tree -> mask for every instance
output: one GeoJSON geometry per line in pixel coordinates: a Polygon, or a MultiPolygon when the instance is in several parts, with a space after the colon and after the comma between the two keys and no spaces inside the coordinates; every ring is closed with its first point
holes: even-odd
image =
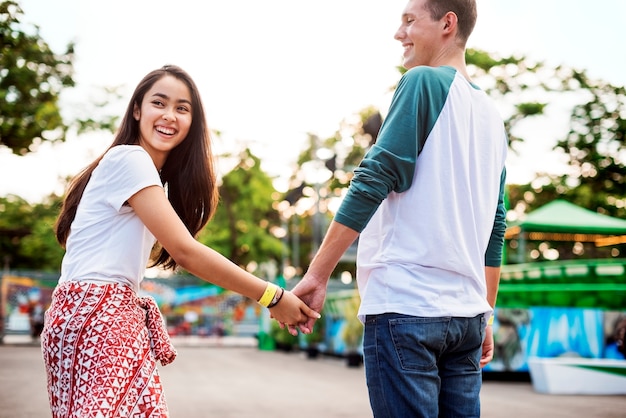
{"type": "MultiPolygon", "coordinates": [[[[271,260],[279,261],[283,254],[283,242],[273,234],[280,225],[279,214],[273,207],[276,192],[269,177],[260,169],[260,160],[246,149],[239,157],[239,161],[235,168],[223,177],[220,189],[221,200],[214,217],[198,236],[199,241],[211,247],[242,267],[246,267],[253,262],[259,264],[271,260]]],[[[56,239],[53,227],[62,203],[62,197],[51,195],[43,203],[31,204],[18,196],[10,195],[0,199],[0,261],[12,269],[59,272],[64,251],[56,239]]]]}
{"type": "Polygon", "coordinates": [[[74,45],[70,43],[64,53],[59,55],[53,53],[47,43],[41,38],[38,27],[34,26],[32,33],[28,33],[21,23],[20,18],[23,13],[18,4],[13,1],[1,1],[0,6],[0,36],[1,40],[0,69],[0,144],[9,147],[16,155],[23,155],[29,152],[29,147],[42,141],[59,141],[64,139],[67,127],[63,122],[59,107],[59,97],[62,89],[74,86],[73,71],[74,45]]]}
{"type": "MultiPolygon", "coordinates": [[[[473,78],[486,88],[487,92],[508,109],[506,125],[511,141],[511,149],[515,152],[516,144],[524,140],[520,122],[535,118],[547,118],[546,113],[551,107],[565,104],[569,105],[569,131],[563,138],[554,138],[554,154],[563,156],[568,165],[564,173],[552,174],[544,172],[536,173],[535,179],[528,185],[508,185],[510,206],[517,215],[529,212],[557,198],[565,199],[580,206],[607,215],[622,218],[626,217],[626,189],[624,185],[626,178],[626,95],[624,87],[615,86],[605,81],[590,79],[585,72],[562,65],[550,67],[540,62],[532,62],[524,57],[497,57],[481,51],[468,50],[469,69],[473,78]]],[[[626,250],[625,244],[602,248],[580,242],[533,243],[536,255],[551,252],[539,251],[540,247],[558,250],[559,258],[584,257],[602,257],[618,256],[626,250]]]]}
{"type": "Polygon", "coordinates": [[[508,115],[504,115],[505,128],[509,136],[510,144],[514,151],[517,142],[523,142],[524,138],[516,135],[515,126],[521,121],[527,118],[544,114],[546,103],[542,93],[559,87],[551,85],[551,74],[544,75],[543,71],[545,67],[542,63],[531,62],[524,56],[518,57],[512,56],[502,57],[479,50],[469,48],[466,52],[466,60],[468,67],[468,71],[473,80],[496,101],[507,108],[508,115]]]}
{"type": "Polygon", "coordinates": [[[624,185],[626,177],[626,95],[624,87],[613,86],[608,82],[590,79],[585,72],[562,65],[551,67],[539,62],[532,62],[525,57],[499,57],[476,50],[468,50],[467,57],[469,74],[496,100],[508,110],[505,121],[514,153],[518,142],[525,141],[521,135],[520,122],[531,118],[544,117],[549,108],[565,101],[571,105],[569,131],[564,138],[555,138],[554,153],[566,156],[569,166],[567,172],[559,174],[536,173],[536,178],[523,193],[511,197],[511,208],[521,203],[525,211],[531,210],[559,196],[579,205],[604,214],[626,218],[626,189],[624,185]]]}
{"type": "Polygon", "coordinates": [[[11,266],[13,262],[20,262],[18,255],[20,239],[30,233],[30,216],[31,208],[28,202],[16,196],[9,196],[0,199],[0,213],[2,213],[2,217],[0,217],[0,255],[4,266],[11,266]]]}
{"type": "Polygon", "coordinates": [[[31,226],[30,234],[23,237],[20,243],[20,255],[23,259],[28,260],[26,265],[18,267],[28,269],[34,269],[49,272],[60,272],[62,259],[65,253],[65,251],[58,242],[54,230],[54,225],[58,216],[62,203],[62,197],[51,194],[44,202],[35,204],[32,210],[33,222],[31,226]]]}
{"type": "Polygon", "coordinates": [[[0,219],[0,256],[4,265],[12,269],[27,270],[39,270],[53,272],[59,272],[64,251],[58,243],[54,234],[53,228],[61,203],[61,198],[56,196],[50,196],[46,202],[32,205],[17,196],[9,196],[0,198],[0,211],[2,215],[0,219]]]}
{"type": "Polygon", "coordinates": [[[581,88],[588,92],[589,99],[575,106],[572,112],[570,130],[566,137],[557,141],[556,148],[569,157],[570,172],[551,181],[573,202],[588,208],[596,208],[599,213],[626,219],[626,143],[626,91],[624,87],[617,87],[605,82],[590,80],[584,72],[572,72],[571,76],[581,88]]]}
{"type": "MultiPolygon", "coordinates": [[[[356,168],[368,149],[375,141],[382,122],[382,117],[376,108],[370,106],[363,109],[356,115],[341,121],[339,129],[330,137],[322,140],[313,134],[309,134],[308,146],[301,152],[297,160],[297,170],[293,173],[291,181],[293,187],[285,193],[281,200],[288,203],[291,225],[289,230],[291,239],[298,241],[299,256],[293,267],[307,266],[322,240],[325,231],[331,222],[333,215],[330,209],[336,199],[340,199],[344,190],[348,187],[352,176],[352,171],[356,168]],[[322,173],[305,173],[312,170],[322,173]],[[311,162],[318,163],[312,167],[311,162]],[[310,174],[314,174],[311,179],[308,178],[310,174]]],[[[355,263],[350,259],[340,261],[334,273],[347,271],[355,275],[355,263]]]]}
{"type": "MultiPolygon", "coordinates": [[[[617,217],[626,217],[626,190],[624,186],[626,174],[626,150],[624,140],[626,128],[626,95],[623,87],[612,86],[608,83],[589,79],[585,72],[562,66],[551,67],[541,62],[534,62],[523,56],[500,56],[469,48],[466,57],[471,78],[496,101],[502,110],[512,152],[517,152],[518,146],[533,134],[524,130],[524,122],[545,120],[552,107],[564,102],[570,105],[570,131],[565,138],[554,138],[554,153],[569,157],[569,171],[558,175],[539,172],[531,183],[524,185],[508,185],[508,195],[511,209],[519,214],[533,210],[556,198],[565,198],[583,207],[617,217]]],[[[326,191],[326,196],[340,196],[349,183],[350,173],[376,138],[372,134],[380,124],[375,108],[365,108],[353,122],[344,122],[333,137],[317,142],[317,146],[332,150],[335,156],[333,161],[335,169],[326,191]],[[346,134],[352,135],[352,144],[345,149],[346,134]]],[[[294,187],[286,196],[292,205],[304,192],[306,184],[298,180],[302,175],[294,173],[294,187]]],[[[312,145],[302,152],[298,161],[300,166],[315,156],[312,145]]],[[[402,74],[407,70],[398,66],[398,71],[402,74]]],[[[300,225],[309,224],[303,221],[300,225]]]]}
{"type": "Polygon", "coordinates": [[[244,267],[253,262],[258,264],[270,260],[280,260],[283,252],[283,243],[271,232],[280,227],[280,220],[278,212],[273,209],[274,198],[276,193],[271,180],[261,169],[260,160],[251,153],[249,149],[245,149],[239,156],[239,161],[235,168],[223,177],[220,189],[220,201],[214,217],[201,232],[198,237],[199,241],[211,247],[235,263],[244,267]]]}

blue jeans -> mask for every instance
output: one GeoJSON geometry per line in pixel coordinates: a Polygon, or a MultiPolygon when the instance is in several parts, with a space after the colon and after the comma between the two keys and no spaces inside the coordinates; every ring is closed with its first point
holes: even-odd
{"type": "Polygon", "coordinates": [[[392,313],[376,315],[367,315],[365,323],[363,349],[366,377],[371,407],[376,418],[461,417],[480,417],[480,391],[482,383],[482,374],[479,362],[482,352],[485,324],[484,315],[479,315],[473,318],[449,317],[437,318],[417,317],[392,313]]]}

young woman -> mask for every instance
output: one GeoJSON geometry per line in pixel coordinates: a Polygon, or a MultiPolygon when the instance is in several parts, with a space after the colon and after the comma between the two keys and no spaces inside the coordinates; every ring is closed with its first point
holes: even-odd
{"type": "MultiPolygon", "coordinates": [[[[49,397],[53,417],[166,417],[168,413],[156,364],[158,359],[163,366],[174,360],[176,353],[170,342],[154,299],[137,297],[137,292],[148,262],[166,268],[182,267],[198,277],[256,300],[271,311],[271,316],[283,324],[303,324],[319,315],[291,293],[248,273],[194,238],[212,216],[218,198],[214,165],[204,111],[196,85],[186,72],[176,66],[165,66],[147,74],[135,89],[117,134],[110,148],[77,176],[70,184],[56,227],[57,239],[66,249],[59,281],[45,319],[42,347],[47,374],[49,397]]],[[[306,334],[310,331],[303,325],[299,329],[306,334]]]]}

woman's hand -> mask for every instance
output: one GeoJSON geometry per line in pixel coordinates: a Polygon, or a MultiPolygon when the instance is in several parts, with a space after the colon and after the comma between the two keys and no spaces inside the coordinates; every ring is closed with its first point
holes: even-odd
{"type": "MultiPolygon", "coordinates": [[[[311,275],[308,271],[302,279],[292,290],[293,294],[300,298],[307,305],[318,312],[322,312],[328,287],[326,285],[328,278],[322,280],[311,275]]],[[[309,316],[306,323],[301,325],[310,330],[313,329],[315,322],[318,318],[310,318],[309,316]]],[[[290,333],[293,334],[294,328],[293,326],[288,326],[290,333]]]]}
{"type": "Polygon", "coordinates": [[[298,334],[297,327],[302,332],[306,334],[311,333],[311,328],[306,324],[310,321],[318,319],[322,316],[317,312],[310,308],[301,300],[290,291],[284,290],[284,294],[278,303],[273,307],[269,309],[272,317],[280,323],[288,326],[290,334],[295,336],[298,334]]]}

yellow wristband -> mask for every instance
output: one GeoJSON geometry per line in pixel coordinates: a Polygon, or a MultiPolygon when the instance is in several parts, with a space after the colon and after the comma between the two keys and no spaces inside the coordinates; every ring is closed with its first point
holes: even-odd
{"type": "Polygon", "coordinates": [[[274,284],[268,282],[265,290],[262,296],[261,297],[258,301],[259,304],[267,308],[274,298],[275,295],[278,290],[278,286],[274,284]]]}
{"type": "Polygon", "coordinates": [[[494,319],[494,315],[493,315],[488,319],[487,324],[488,326],[493,325],[494,319]]]}

